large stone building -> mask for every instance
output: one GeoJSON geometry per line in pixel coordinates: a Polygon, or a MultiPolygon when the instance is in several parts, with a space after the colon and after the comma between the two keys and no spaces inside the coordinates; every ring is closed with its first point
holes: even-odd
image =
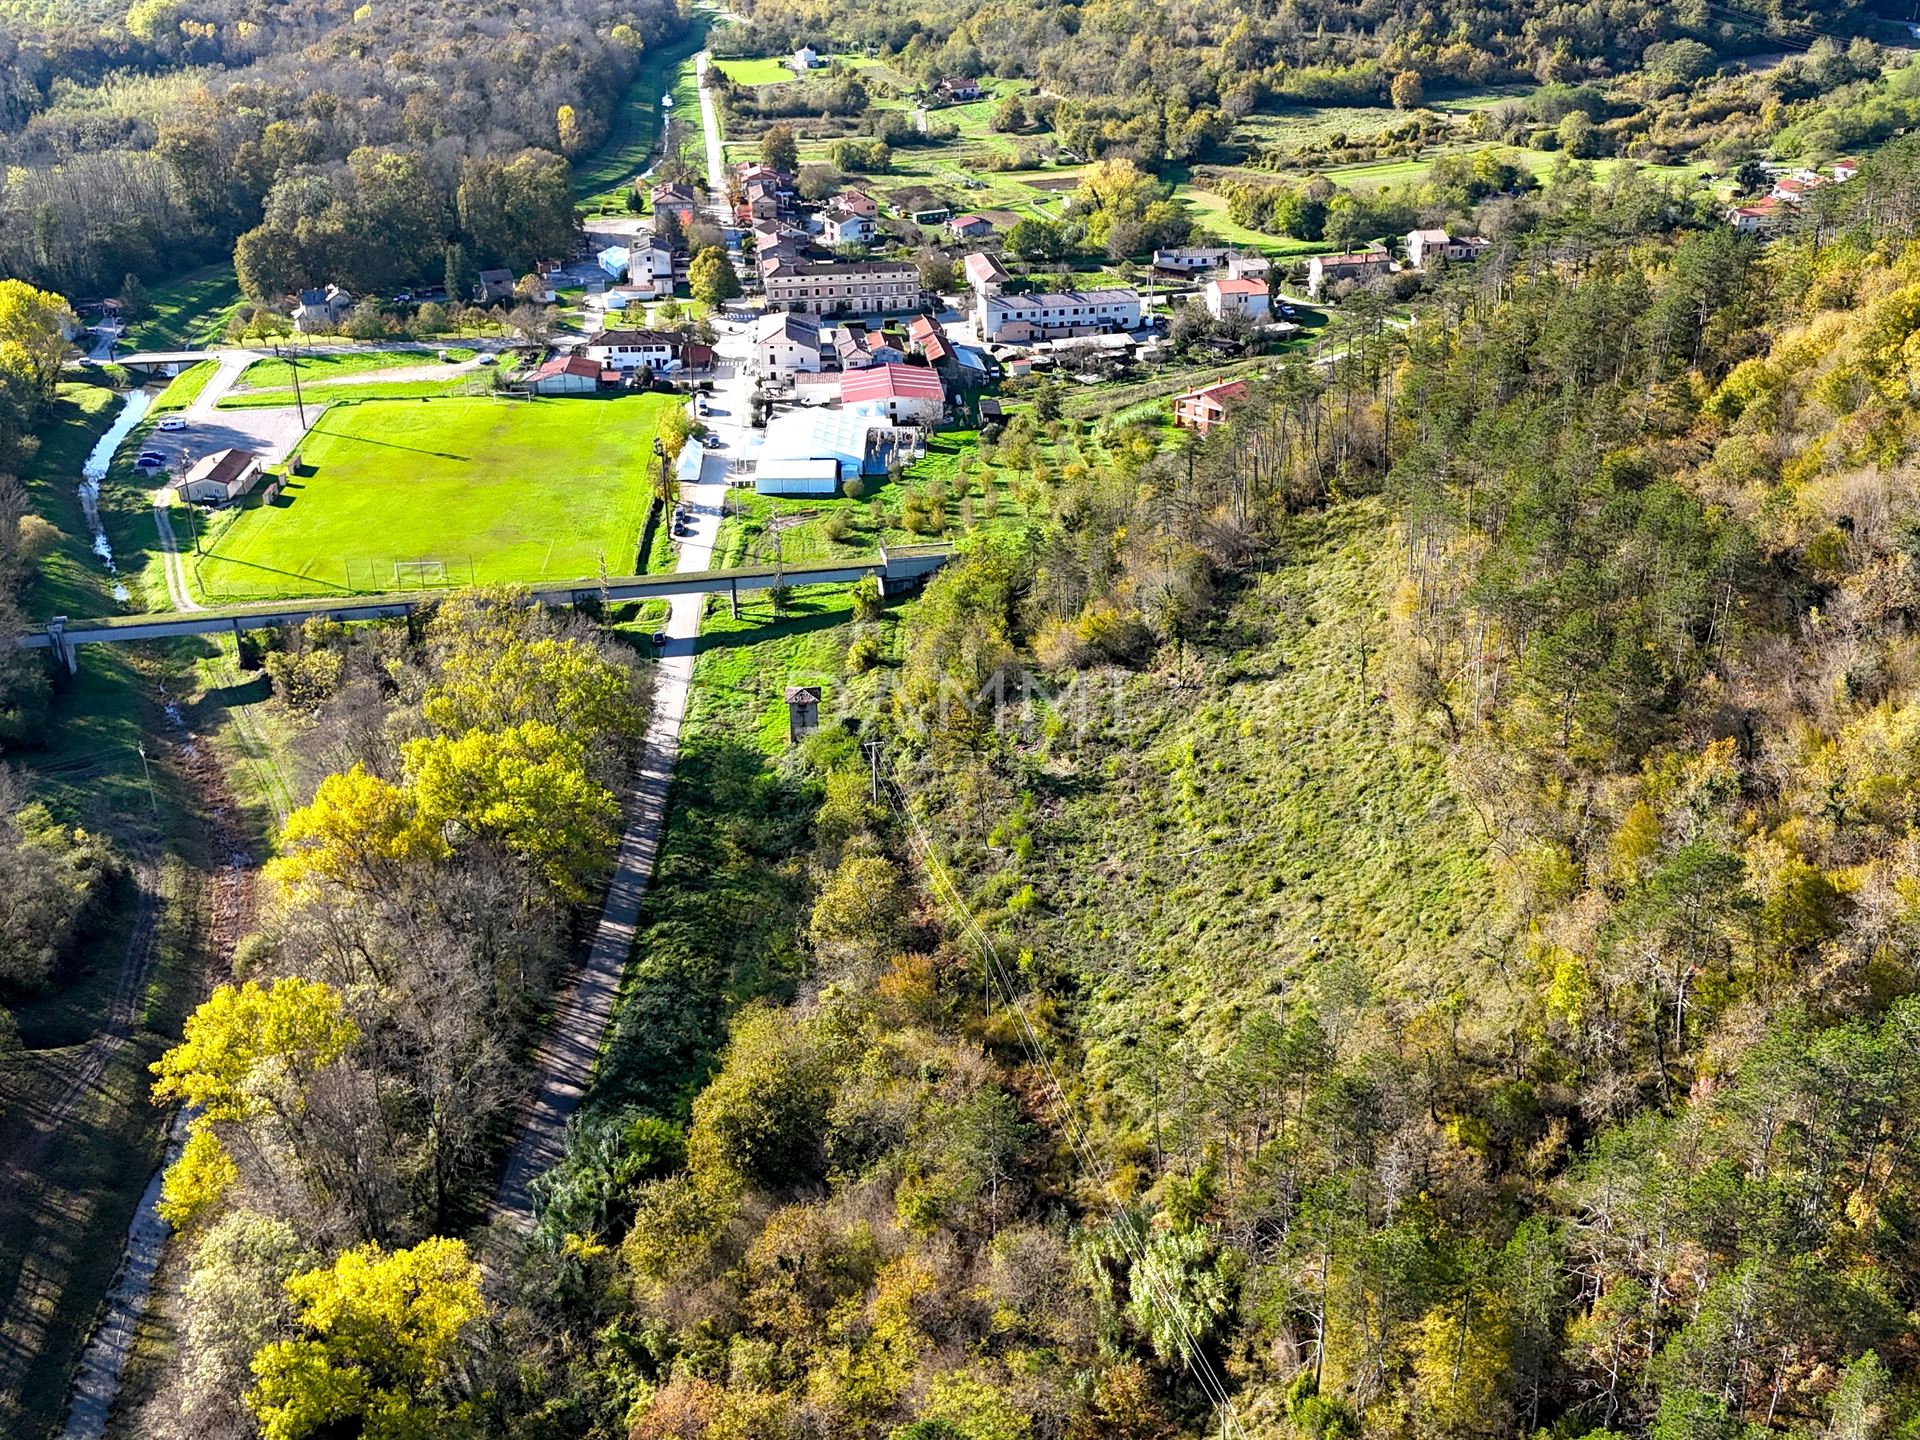
{"type": "Polygon", "coordinates": [[[898,261],[826,263],[789,270],[783,266],[764,278],[768,307],[818,315],[883,313],[920,310],[924,302],[916,264],[898,261]]]}

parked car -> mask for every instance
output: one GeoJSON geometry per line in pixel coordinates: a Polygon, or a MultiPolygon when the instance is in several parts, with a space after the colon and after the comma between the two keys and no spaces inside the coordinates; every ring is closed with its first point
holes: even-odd
{"type": "Polygon", "coordinates": [[[1289,305],[1283,304],[1279,307],[1281,315],[1285,318],[1290,319],[1297,318],[1297,312],[1295,308],[1289,305]]]}
{"type": "Polygon", "coordinates": [[[178,431],[186,429],[188,425],[188,421],[182,417],[175,415],[161,419],[156,428],[162,431],[178,431]]]}
{"type": "Polygon", "coordinates": [[[492,354],[483,354],[476,357],[476,363],[485,366],[498,364],[498,357],[492,354]]]}
{"type": "Polygon", "coordinates": [[[168,464],[170,457],[159,451],[148,450],[140,452],[134,463],[137,469],[153,469],[162,468],[168,464]]]}
{"type": "Polygon", "coordinates": [[[709,433],[701,437],[701,442],[704,447],[710,449],[720,448],[723,442],[717,434],[709,433]]]}
{"type": "Polygon", "coordinates": [[[669,637],[665,631],[657,631],[652,635],[651,640],[656,649],[663,649],[668,642],[669,637]]]}

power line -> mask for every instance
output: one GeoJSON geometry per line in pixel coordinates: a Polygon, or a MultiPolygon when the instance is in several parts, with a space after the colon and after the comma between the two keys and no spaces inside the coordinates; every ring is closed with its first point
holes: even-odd
{"type": "MultiPolygon", "coordinates": [[[[992,940],[984,931],[905,802],[904,794],[892,780],[885,781],[889,800],[900,817],[939,897],[980,949],[987,974],[989,997],[995,978],[1020,1024],[1022,1045],[1051,1091],[1057,1119],[1086,1174],[1105,1185],[1111,1172],[1100,1159],[1069,1101],[1030,1017],[992,940]]],[[[1227,1388],[1164,1282],[1147,1267],[1145,1245],[1131,1224],[1109,1221],[1108,1231],[1118,1238],[1131,1263],[1130,1283],[1142,1283],[1180,1334],[1183,1359],[1208,1399],[1220,1412],[1223,1437],[1243,1436],[1227,1388]]]]}

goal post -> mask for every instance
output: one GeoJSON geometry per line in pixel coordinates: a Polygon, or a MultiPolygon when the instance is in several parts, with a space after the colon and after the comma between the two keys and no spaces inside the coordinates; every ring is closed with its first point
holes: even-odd
{"type": "Polygon", "coordinates": [[[447,581],[445,560],[418,559],[414,560],[397,560],[393,562],[393,580],[395,589],[428,588],[445,586],[447,581]]]}

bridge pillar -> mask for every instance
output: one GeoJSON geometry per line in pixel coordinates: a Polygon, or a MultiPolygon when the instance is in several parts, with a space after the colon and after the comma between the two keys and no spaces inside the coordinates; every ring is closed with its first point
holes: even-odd
{"type": "Polygon", "coordinates": [[[66,664],[70,674],[77,674],[77,651],[75,646],[66,640],[64,631],[69,618],[63,615],[50,618],[46,627],[50,647],[55,657],[66,664]]]}

